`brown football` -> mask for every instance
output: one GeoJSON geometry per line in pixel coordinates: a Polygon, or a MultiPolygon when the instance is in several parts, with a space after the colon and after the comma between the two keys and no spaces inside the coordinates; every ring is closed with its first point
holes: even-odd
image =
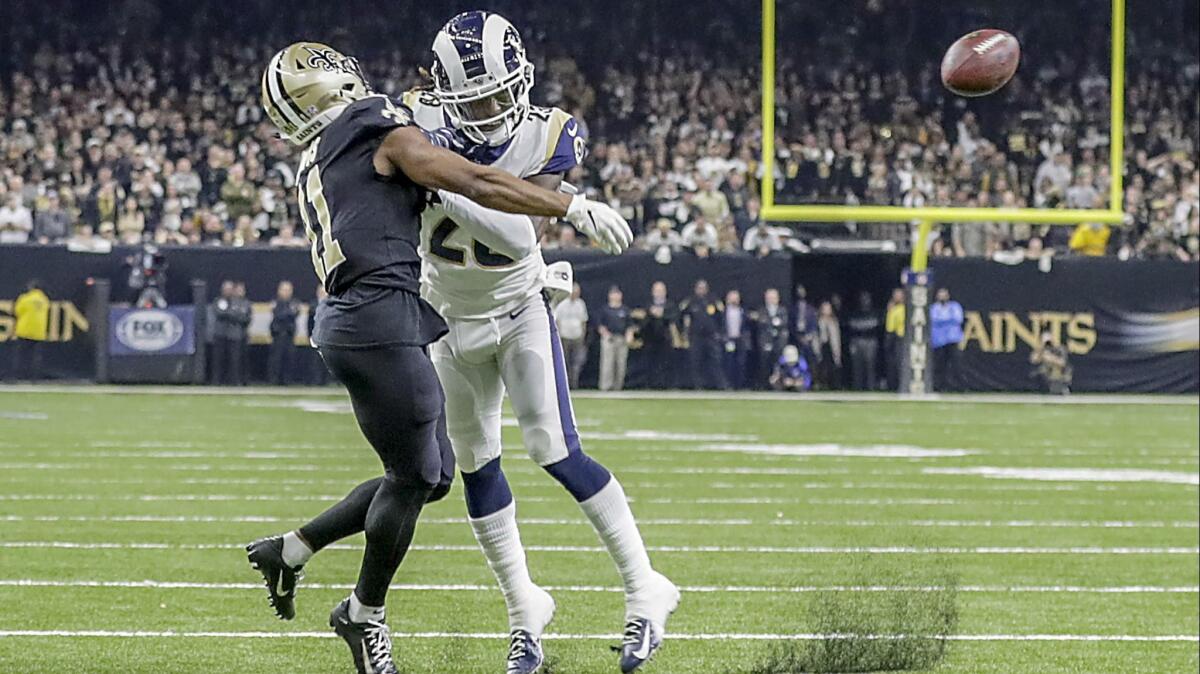
{"type": "Polygon", "coordinates": [[[1018,40],[1010,33],[996,29],[981,29],[970,33],[957,40],[947,51],[941,63],[941,76],[944,86],[954,93],[966,97],[976,97],[991,94],[1003,87],[1013,76],[1018,66],[1020,57],[1020,46],[1018,40]]]}

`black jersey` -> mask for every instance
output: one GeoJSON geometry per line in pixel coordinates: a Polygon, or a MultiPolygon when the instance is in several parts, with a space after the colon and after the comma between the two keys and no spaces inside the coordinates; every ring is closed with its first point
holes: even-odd
{"type": "Polygon", "coordinates": [[[313,338],[318,346],[367,347],[395,344],[424,345],[436,340],[447,330],[444,322],[419,296],[420,258],[418,254],[420,219],[425,191],[400,172],[388,179],[376,173],[372,159],[388,132],[413,123],[408,109],[383,95],[373,95],[352,103],[304,151],[297,174],[297,192],[301,212],[312,246],[313,265],[329,296],[317,318],[313,338]]]}

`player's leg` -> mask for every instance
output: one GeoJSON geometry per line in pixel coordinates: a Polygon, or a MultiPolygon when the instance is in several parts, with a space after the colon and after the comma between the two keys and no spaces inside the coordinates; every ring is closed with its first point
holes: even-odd
{"type": "Polygon", "coordinates": [[[622,667],[631,672],[647,660],[660,643],[666,620],[678,605],[679,591],[670,581],[653,569],[635,520],[619,481],[605,468],[586,454],[581,448],[570,399],[564,360],[553,317],[547,306],[537,310],[529,309],[507,325],[501,344],[501,371],[528,450],[532,458],[566,488],[591,522],[616,565],[625,587],[627,636],[633,635],[623,649],[622,667]]]}
{"type": "Polygon", "coordinates": [[[555,613],[553,599],[531,581],[517,523],[515,503],[500,462],[501,410],[504,388],[493,354],[474,363],[464,357],[473,337],[480,336],[483,343],[495,343],[495,326],[490,322],[451,322],[451,336],[433,345],[431,355],[446,394],[446,408],[449,434],[462,475],[470,525],[504,596],[512,638],[507,671],[520,673],[536,671],[542,663],[540,636],[555,613]],[[484,331],[487,335],[472,335],[484,331]]]}
{"type": "Polygon", "coordinates": [[[385,349],[355,350],[324,349],[322,354],[331,369],[348,390],[360,429],[381,459],[385,473],[369,505],[365,521],[366,547],[355,591],[331,613],[331,625],[349,645],[360,671],[392,672],[391,645],[384,622],[387,590],[412,541],[417,520],[427,499],[443,478],[443,459],[437,431],[442,414],[443,395],[431,363],[420,347],[398,347],[385,349]]]}

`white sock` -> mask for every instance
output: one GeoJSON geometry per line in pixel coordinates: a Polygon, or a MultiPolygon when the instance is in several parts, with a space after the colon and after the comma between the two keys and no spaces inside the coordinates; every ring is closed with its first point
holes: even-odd
{"type": "Polygon", "coordinates": [[[303,540],[299,537],[295,531],[291,531],[283,536],[283,541],[282,558],[285,564],[293,568],[305,565],[315,554],[303,540]]]}
{"type": "Polygon", "coordinates": [[[472,528],[485,557],[497,580],[508,609],[510,629],[525,629],[539,636],[550,616],[541,615],[544,611],[535,600],[540,593],[532,581],[527,567],[525,551],[522,544],[517,524],[515,503],[511,503],[506,507],[486,517],[469,520],[472,528]]]}
{"type": "Polygon", "coordinates": [[[655,576],[642,538],[622,487],[614,475],[606,486],[593,496],[579,505],[593,525],[614,561],[622,578],[627,598],[632,598],[647,587],[655,576]]]}
{"type": "Polygon", "coordinates": [[[376,622],[384,622],[385,618],[385,608],[381,606],[377,607],[371,606],[367,606],[361,603],[356,594],[352,592],[349,599],[349,617],[351,621],[355,623],[376,622]]]}

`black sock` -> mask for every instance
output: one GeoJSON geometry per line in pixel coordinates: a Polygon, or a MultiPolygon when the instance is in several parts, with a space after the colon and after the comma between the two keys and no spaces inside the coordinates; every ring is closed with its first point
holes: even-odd
{"type": "Polygon", "coordinates": [[[362,604],[369,606],[384,606],[388,588],[411,543],[419,515],[432,489],[432,485],[406,486],[385,478],[371,502],[366,519],[365,531],[367,540],[363,561],[355,593],[362,604]]]}
{"type": "Polygon", "coordinates": [[[322,513],[298,530],[299,536],[316,552],[339,540],[364,531],[368,510],[384,479],[380,477],[365,482],[357,486],[342,500],[322,513]]]}

